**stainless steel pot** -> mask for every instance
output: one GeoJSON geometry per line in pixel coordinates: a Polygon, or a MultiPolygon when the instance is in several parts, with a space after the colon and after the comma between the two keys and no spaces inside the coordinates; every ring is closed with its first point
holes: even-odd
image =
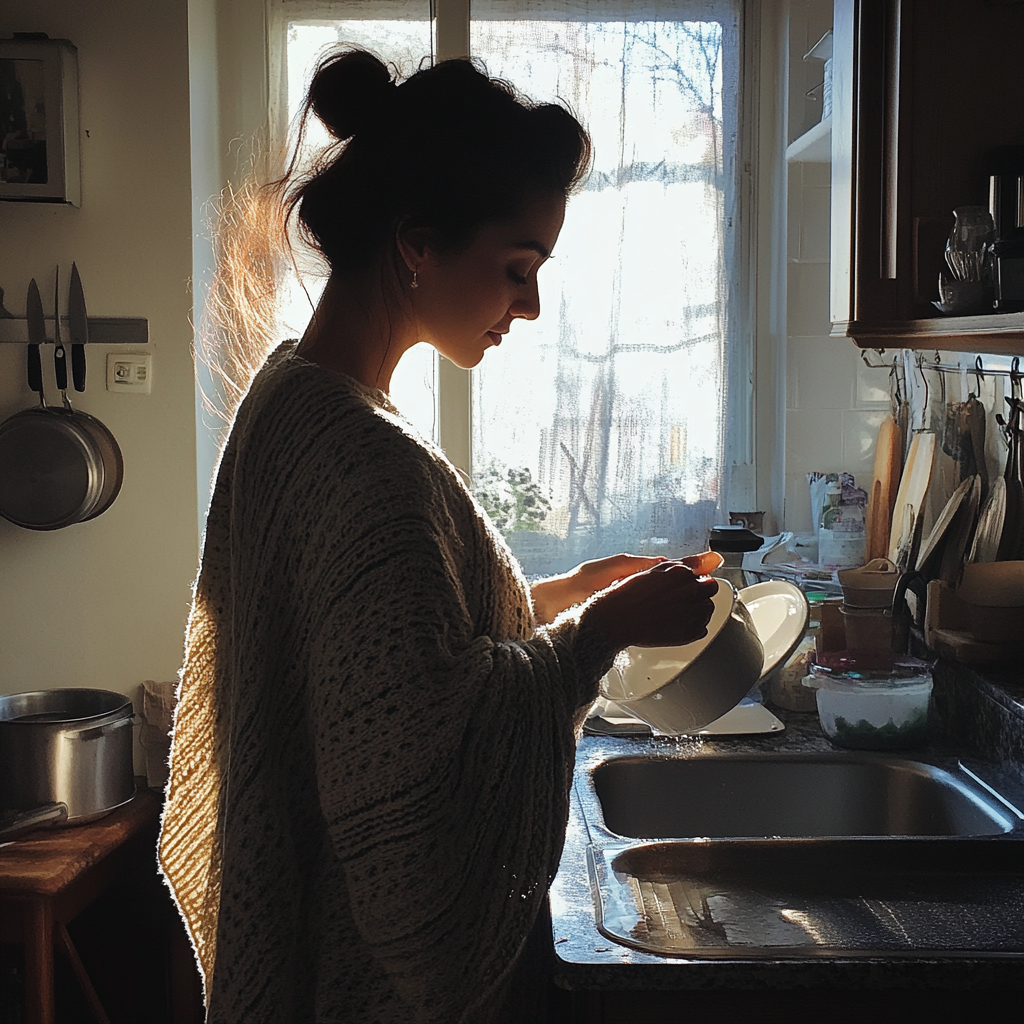
{"type": "Polygon", "coordinates": [[[0,810],[16,813],[0,822],[0,839],[8,840],[21,833],[46,825],[79,824],[97,819],[132,799],[135,794],[132,749],[133,704],[123,695],[112,691],[74,688],[22,693],[0,697],[0,810]]]}

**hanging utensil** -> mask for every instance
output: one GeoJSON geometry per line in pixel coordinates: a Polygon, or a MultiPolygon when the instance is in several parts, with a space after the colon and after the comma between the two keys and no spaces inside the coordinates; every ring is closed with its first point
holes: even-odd
{"type": "Polygon", "coordinates": [[[1010,406],[1010,413],[1008,421],[1009,445],[1004,475],[1006,490],[1006,508],[996,557],[997,561],[1015,560],[1021,557],[1021,535],[1024,522],[1024,486],[1021,479],[1021,422],[1024,403],[1017,395],[1020,383],[1011,373],[1011,388],[1015,395],[1007,400],[1010,406]]]}
{"type": "Polygon", "coordinates": [[[39,395],[41,409],[46,409],[46,405],[41,368],[40,345],[45,344],[45,327],[40,295],[36,282],[33,278],[29,284],[26,305],[26,315],[28,323],[29,341],[27,353],[27,370],[29,387],[39,395]]]}
{"type": "Polygon", "coordinates": [[[73,409],[67,395],[67,369],[64,348],[61,341],[59,307],[55,311],[55,372],[64,407],[46,407],[42,394],[42,376],[30,351],[45,339],[40,302],[30,298],[28,308],[30,348],[28,372],[30,388],[40,394],[41,405],[15,414],[0,424],[0,515],[17,525],[34,530],[54,530],[91,519],[106,510],[118,494],[123,478],[123,461],[117,442],[104,424],[88,414],[73,409]]]}
{"type": "Polygon", "coordinates": [[[72,407],[67,395],[67,366],[65,350],[61,339],[60,326],[59,283],[59,266],[56,271],[55,284],[54,327],[54,365],[56,385],[61,394],[63,406],[66,410],[71,411],[72,407]]]}
{"type": "Polygon", "coordinates": [[[69,325],[70,329],[72,373],[74,387],[77,392],[84,392],[86,385],[86,351],[85,346],[88,342],[88,321],[83,288],[77,266],[73,261],[72,267],[69,298],[69,325]]]}

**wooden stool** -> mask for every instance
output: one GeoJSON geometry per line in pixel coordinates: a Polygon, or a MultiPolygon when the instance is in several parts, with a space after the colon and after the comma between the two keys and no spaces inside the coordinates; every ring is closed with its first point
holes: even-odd
{"type": "Polygon", "coordinates": [[[56,943],[64,949],[98,1024],[110,1024],[66,928],[67,924],[104,891],[123,877],[132,852],[130,840],[141,832],[150,831],[158,819],[159,798],[148,790],[141,790],[131,802],[93,823],[50,831],[40,831],[0,848],[0,941],[21,943],[25,951],[25,996],[27,1024],[55,1024],[54,949],[56,943]]]}

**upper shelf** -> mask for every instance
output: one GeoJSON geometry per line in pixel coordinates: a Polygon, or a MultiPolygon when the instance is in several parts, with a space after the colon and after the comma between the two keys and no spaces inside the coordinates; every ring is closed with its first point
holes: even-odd
{"type": "Polygon", "coordinates": [[[787,147],[786,154],[786,162],[793,162],[831,163],[831,117],[822,120],[798,138],[787,147]]]}
{"type": "Polygon", "coordinates": [[[1024,353],[1024,313],[995,313],[982,315],[954,317],[941,317],[904,321],[884,321],[874,322],[856,321],[833,323],[831,333],[835,337],[851,337],[860,348],[885,349],[900,348],[957,351],[1006,355],[1024,353]]]}

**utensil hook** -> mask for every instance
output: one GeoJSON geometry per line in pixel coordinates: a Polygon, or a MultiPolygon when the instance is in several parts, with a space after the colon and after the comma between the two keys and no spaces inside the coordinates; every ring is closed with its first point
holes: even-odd
{"type": "Polygon", "coordinates": [[[975,364],[973,370],[976,379],[978,391],[978,395],[980,398],[982,387],[982,383],[985,379],[984,367],[981,356],[977,355],[975,360],[975,364]]]}
{"type": "Polygon", "coordinates": [[[903,404],[898,367],[897,357],[894,355],[889,375],[890,381],[890,407],[892,416],[894,420],[898,419],[900,407],[903,404]]]}
{"type": "Polygon", "coordinates": [[[926,420],[929,398],[929,386],[927,382],[927,378],[924,372],[924,356],[919,354],[915,362],[918,371],[920,375],[924,391],[924,396],[922,406],[922,428],[923,430],[926,420]]]}

